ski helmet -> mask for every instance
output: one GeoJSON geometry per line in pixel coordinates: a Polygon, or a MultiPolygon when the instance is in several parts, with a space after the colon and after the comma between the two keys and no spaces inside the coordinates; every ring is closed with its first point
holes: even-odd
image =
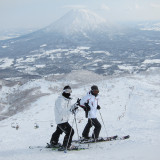
{"type": "Polygon", "coordinates": [[[68,93],[72,93],[71,87],[68,85],[63,88],[63,92],[68,93]]]}
{"type": "Polygon", "coordinates": [[[91,93],[96,96],[98,95],[99,91],[98,86],[94,85],[91,87],[91,93]]]}

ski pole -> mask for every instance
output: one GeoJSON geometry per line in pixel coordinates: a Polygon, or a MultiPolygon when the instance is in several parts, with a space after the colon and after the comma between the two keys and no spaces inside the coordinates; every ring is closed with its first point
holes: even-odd
{"type": "Polygon", "coordinates": [[[73,105],[73,108],[71,110],[72,114],[74,114],[74,118],[76,126],[76,127],[78,138],[79,141],[79,136],[80,138],[77,125],[76,116],[77,111],[76,113],[77,110],[75,109],[78,109],[77,102],[73,105]]]}
{"type": "Polygon", "coordinates": [[[99,109],[100,116],[102,120],[105,130],[107,136],[108,138],[108,135],[106,127],[104,121],[102,117],[102,115],[99,109]]]}
{"type": "Polygon", "coordinates": [[[64,152],[66,153],[67,152],[67,148],[71,135],[71,133],[73,129],[74,119],[73,120],[70,132],[69,137],[67,142],[66,149],[64,152]]]}
{"type": "Polygon", "coordinates": [[[79,139],[80,135],[79,137],[78,127],[76,119],[76,114],[74,114],[74,118],[76,126],[77,133],[78,137],[78,141],[79,139]]]}

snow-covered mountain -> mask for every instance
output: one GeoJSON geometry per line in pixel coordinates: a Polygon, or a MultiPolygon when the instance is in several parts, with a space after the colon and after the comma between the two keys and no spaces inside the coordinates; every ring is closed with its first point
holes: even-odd
{"type": "MultiPolygon", "coordinates": [[[[106,20],[94,13],[88,10],[84,9],[75,9],[77,10],[72,10],[70,11],[61,18],[49,26],[45,28],[45,31],[50,32],[58,32],[70,35],[72,34],[81,33],[85,34],[87,32],[103,31],[107,30],[107,24],[106,20]]],[[[109,24],[108,25],[109,27],[109,24]]]]}
{"type": "Polygon", "coordinates": [[[160,56],[159,49],[160,51],[160,32],[144,30],[142,30],[135,28],[123,30],[117,30],[117,28],[106,20],[105,20],[94,13],[85,9],[80,9],[78,10],[72,10],[64,15],[64,16],[50,25],[33,33],[25,35],[21,37],[4,41],[0,41],[0,78],[7,78],[12,76],[28,78],[35,78],[51,74],[57,74],[68,73],[74,70],[84,70],[82,69],[93,71],[96,73],[107,75],[121,73],[135,73],[148,70],[149,68],[158,67],[160,66],[159,62],[160,56]],[[146,64],[146,60],[152,62],[146,64]]]}
{"type": "Polygon", "coordinates": [[[91,46],[95,46],[96,43],[104,42],[106,43],[113,33],[112,30],[116,29],[108,22],[94,13],[90,11],[82,9],[78,9],[80,10],[72,10],[67,13],[61,18],[54,22],[50,25],[44,28],[30,34],[17,38],[5,41],[0,41],[0,56],[4,55],[13,56],[28,54],[30,54],[31,51],[39,49],[39,46],[46,44],[48,49],[63,48],[74,48],[78,46],[84,46],[82,45],[91,46]],[[5,48],[4,50],[4,46],[8,46],[5,48]]]}
{"type": "MultiPolygon", "coordinates": [[[[160,144],[160,137],[159,139],[160,127],[159,123],[160,115],[160,110],[159,103],[160,93],[159,72],[150,72],[143,74],[119,77],[104,77],[87,72],[84,74],[76,73],[80,76],[75,80],[75,72],[57,80],[52,78],[49,81],[45,79],[29,81],[20,85],[14,84],[11,86],[3,86],[0,92],[2,99],[6,96],[13,97],[10,102],[14,102],[24,100],[23,105],[27,106],[24,110],[8,118],[4,120],[0,121],[0,160],[15,160],[19,159],[28,160],[57,160],[61,159],[70,160],[83,160],[90,159],[95,160],[99,159],[120,160],[159,160],[160,154],[159,150],[160,144]],[[98,112],[98,118],[102,126],[100,136],[124,135],[128,134],[130,135],[130,139],[123,141],[117,141],[89,144],[89,150],[68,152],[67,153],[54,151],[46,149],[41,150],[37,149],[30,150],[28,146],[45,146],[49,141],[52,134],[56,128],[54,117],[54,103],[58,95],[61,94],[62,89],[65,84],[70,84],[73,90],[72,94],[73,98],[72,103],[86,94],[90,90],[90,86],[94,84],[98,85],[100,92],[100,100],[102,120],[100,115],[98,112]],[[18,96],[26,95],[26,96],[13,99],[14,92],[18,96]],[[38,94],[44,94],[36,99],[32,99],[38,94]],[[30,94],[25,94],[25,90],[30,91],[30,94]],[[29,105],[24,102],[30,101],[29,105]],[[19,128],[14,128],[19,125],[19,128]],[[36,92],[35,88],[38,89],[36,92]]],[[[78,130],[80,137],[87,120],[82,109],[80,109],[76,116],[77,121],[78,130]]],[[[72,115],[69,122],[73,127],[75,131],[73,139],[77,139],[78,134],[77,133],[75,121],[72,115]]],[[[60,141],[62,144],[64,134],[60,136],[60,141]]],[[[1,112],[1,116],[4,115],[5,111],[1,112]]],[[[17,108],[12,105],[13,110],[17,108]]],[[[91,134],[93,130],[91,128],[90,133],[91,134]]]]}

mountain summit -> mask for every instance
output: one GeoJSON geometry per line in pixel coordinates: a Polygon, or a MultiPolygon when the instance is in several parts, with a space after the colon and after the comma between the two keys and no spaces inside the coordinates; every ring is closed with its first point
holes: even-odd
{"type": "Polygon", "coordinates": [[[67,13],[62,17],[58,20],[47,27],[46,26],[45,31],[50,32],[58,32],[68,34],[73,34],[79,32],[84,32],[89,31],[91,32],[97,30],[104,30],[104,26],[105,28],[107,25],[106,20],[102,18],[96,14],[88,10],[84,9],[75,9],[77,10],[72,10],[67,13]]]}

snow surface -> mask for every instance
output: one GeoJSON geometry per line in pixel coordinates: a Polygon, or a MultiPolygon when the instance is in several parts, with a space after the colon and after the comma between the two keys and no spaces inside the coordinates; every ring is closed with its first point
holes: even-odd
{"type": "Polygon", "coordinates": [[[148,59],[143,62],[145,64],[156,63],[160,63],[160,59],[148,59]]]}
{"type": "Polygon", "coordinates": [[[151,23],[151,24],[147,22],[148,23],[142,24],[140,24],[141,27],[142,25],[141,30],[154,31],[160,31],[160,23],[153,23],[155,24],[151,23]]]}
{"type": "MultiPolygon", "coordinates": [[[[95,160],[99,159],[116,160],[159,160],[160,154],[159,150],[160,146],[160,109],[159,105],[160,93],[160,82],[159,84],[160,75],[153,73],[146,73],[145,75],[140,75],[117,77],[108,77],[105,79],[98,82],[82,85],[78,88],[72,88],[73,104],[79,96],[80,99],[89,90],[91,85],[96,84],[99,86],[100,92],[100,101],[101,109],[100,111],[104,120],[107,132],[106,132],[99,113],[98,118],[103,127],[99,136],[125,135],[130,134],[130,139],[123,141],[116,141],[100,143],[90,144],[88,150],[67,152],[67,153],[49,150],[45,149],[41,151],[38,149],[29,149],[28,146],[45,146],[47,142],[49,142],[50,138],[56,127],[54,117],[54,104],[55,100],[60,93],[58,89],[52,91],[49,89],[52,85],[61,88],[67,83],[72,86],[72,82],[67,81],[63,82],[51,82],[44,80],[37,80],[29,82],[23,86],[21,86],[21,89],[30,88],[40,86],[41,88],[41,92],[49,93],[48,95],[40,98],[35,102],[32,103],[29,109],[15,115],[0,122],[0,160],[52,160],[57,160],[61,159],[70,160],[95,160]],[[17,130],[11,127],[18,124],[20,128],[17,130]],[[35,129],[34,126],[39,124],[39,128],[35,129]],[[52,123],[54,126],[50,127],[52,123]]],[[[77,116],[78,129],[80,137],[87,120],[84,116],[84,110],[79,109],[77,116]]],[[[70,124],[72,124],[75,131],[73,139],[77,139],[77,135],[75,123],[73,123],[73,115],[70,119],[70,124]]],[[[60,142],[63,142],[64,133],[60,138],[60,142]]],[[[93,131],[92,128],[90,133],[93,131]]],[[[0,92],[2,96],[1,89],[0,92]]]]}
{"type": "Polygon", "coordinates": [[[9,46],[0,46],[3,48],[7,48],[9,46]]]}
{"type": "Polygon", "coordinates": [[[0,59],[0,69],[3,69],[11,67],[11,66],[13,63],[14,59],[5,58],[1,58],[3,59],[0,59]]]}
{"type": "Polygon", "coordinates": [[[99,53],[103,53],[108,56],[110,56],[112,54],[107,51],[93,51],[93,53],[98,54],[99,53]]]}

